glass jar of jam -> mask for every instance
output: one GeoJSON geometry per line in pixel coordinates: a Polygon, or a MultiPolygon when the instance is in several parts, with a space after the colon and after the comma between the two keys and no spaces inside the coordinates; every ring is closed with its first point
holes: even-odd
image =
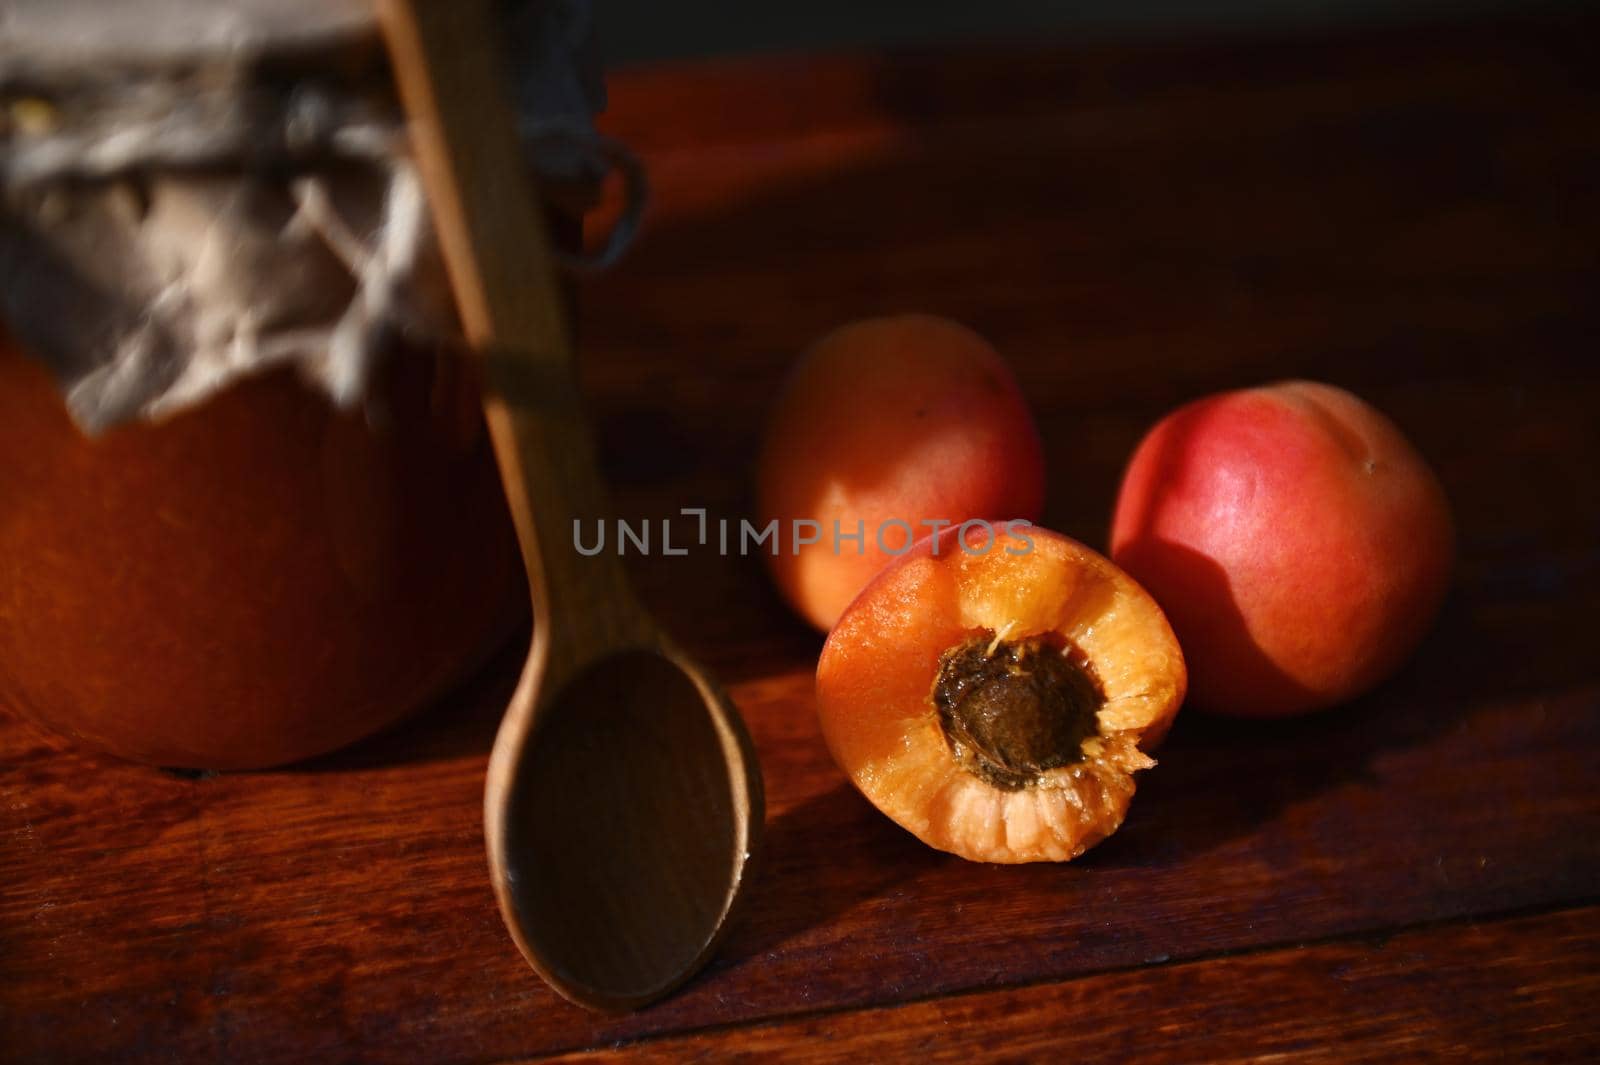
{"type": "MultiPolygon", "coordinates": [[[[127,757],[167,766],[237,768],[277,765],[331,750],[382,727],[434,698],[497,647],[527,611],[527,588],[468,366],[445,354],[453,316],[369,0],[37,0],[9,9],[0,43],[0,330],[0,466],[0,703],[75,739],[127,757]]],[[[603,93],[580,4],[511,0],[501,8],[530,159],[555,214],[556,241],[576,252],[582,212],[604,171],[589,120],[603,93]]]]}
{"type": "Polygon", "coordinates": [[[528,593],[472,383],[452,359],[419,357],[392,360],[369,405],[378,417],[339,410],[286,369],[241,381],[204,403],[158,424],[129,423],[90,439],[73,424],[50,375],[9,341],[0,340],[0,704],[69,736],[125,757],[166,766],[241,768],[282,764],[337,748],[420,708],[486,658],[525,615],[528,593]]]}

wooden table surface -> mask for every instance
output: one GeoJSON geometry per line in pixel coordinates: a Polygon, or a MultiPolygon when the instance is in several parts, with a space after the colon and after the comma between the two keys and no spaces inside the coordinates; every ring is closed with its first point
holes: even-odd
{"type": "Polygon", "coordinates": [[[671,629],[727,679],[756,736],[769,791],[766,855],[746,911],[712,967],[674,999],[636,1015],[596,1016],[561,1001],[526,968],[502,930],[486,876],[479,807],[486,752],[522,649],[511,647],[469,688],[400,729],[336,756],[282,772],[194,777],[105,760],[0,713],[0,1059],[497,1062],[564,1054],[585,1060],[673,1060],[739,1054],[821,1061],[1283,1058],[1294,1060],[1600,1059],[1600,653],[1595,649],[1600,576],[1600,23],[1569,18],[1392,29],[1329,38],[995,49],[957,54],[745,61],[633,71],[614,77],[609,127],[643,152],[656,184],[650,224],[628,261],[583,292],[585,376],[622,515],[657,520],[700,505],[714,518],[749,516],[750,460],[765,405],[794,353],[834,323],[875,312],[922,308],[967,320],[1011,359],[1039,418],[1051,474],[1047,524],[1102,545],[1119,467],[1143,429],[1174,403],[1216,389],[1298,374],[1349,385],[1395,417],[1440,471],[1457,513],[1462,560],[1441,623],[1406,671],[1367,699],[1317,718],[1273,726],[1182,716],[1118,835],[1074,864],[1009,868],[969,864],[925,848],[867,806],[828,760],[811,710],[811,676],[820,639],[783,611],[754,558],[637,559],[636,578],[671,629]]]}

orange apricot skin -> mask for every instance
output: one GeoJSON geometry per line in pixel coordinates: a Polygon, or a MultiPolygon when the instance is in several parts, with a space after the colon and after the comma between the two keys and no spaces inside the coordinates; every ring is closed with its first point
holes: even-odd
{"type": "Polygon", "coordinates": [[[757,501],[761,524],[778,521],[779,551],[765,556],[778,589],[797,612],[824,632],[882,567],[931,530],[928,521],[1038,519],[1043,501],[1043,460],[1035,423],[1008,367],[991,345],[963,325],[930,315],[908,314],[860,321],[834,330],[812,346],[791,372],[768,423],[758,463],[757,501]],[[820,542],[797,546],[792,537],[793,521],[817,521],[820,542]],[[863,543],[834,539],[835,522],[845,535],[864,530],[863,543]]]}
{"type": "Polygon", "coordinates": [[[1178,635],[1190,670],[1190,702],[1203,710],[1243,717],[1282,717],[1324,709],[1366,693],[1397,670],[1429,630],[1448,588],[1455,553],[1448,499],[1432,470],[1389,418],[1346,390],[1314,382],[1294,381],[1206,397],[1176,410],[1155,426],[1137,447],[1124,476],[1112,523],[1111,557],[1156,596],[1178,635]]]}

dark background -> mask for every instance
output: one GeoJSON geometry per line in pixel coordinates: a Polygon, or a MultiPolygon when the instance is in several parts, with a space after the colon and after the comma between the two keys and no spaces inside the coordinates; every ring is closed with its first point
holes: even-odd
{"type": "Polygon", "coordinates": [[[619,65],[669,58],[755,52],[936,44],[970,40],[1002,42],[1051,36],[1066,42],[1079,39],[1157,35],[1266,32],[1435,20],[1505,11],[1593,6],[1579,0],[1323,0],[845,0],[592,0],[599,42],[610,64],[619,65]]]}

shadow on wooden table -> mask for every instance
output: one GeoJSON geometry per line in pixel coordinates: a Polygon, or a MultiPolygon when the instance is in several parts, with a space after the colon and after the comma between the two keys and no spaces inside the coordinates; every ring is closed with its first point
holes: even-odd
{"type": "Polygon", "coordinates": [[[336,772],[382,766],[398,766],[476,757],[487,758],[528,650],[529,630],[524,624],[476,670],[410,717],[354,745],[311,760],[283,768],[297,772],[336,772]]]}
{"type": "Polygon", "coordinates": [[[1553,609],[1541,629],[1513,642],[1498,626],[1493,608],[1458,586],[1447,601],[1441,619],[1409,664],[1367,696],[1316,714],[1279,721],[1230,719],[1185,709],[1157,755],[1161,768],[1143,776],[1126,826],[1082,860],[1087,866],[1108,868],[1168,865],[1182,858],[1242,842],[1293,807],[1335,788],[1379,782],[1379,760],[1448,757],[1446,736],[1483,727],[1501,735],[1516,726],[1500,719],[1503,706],[1542,692],[1561,692],[1583,683],[1590,673],[1582,657],[1561,649],[1572,644],[1552,635],[1564,624],[1553,609]],[[1520,659],[1523,665],[1507,668],[1507,659],[1520,659]]]}
{"type": "Polygon", "coordinates": [[[813,930],[827,937],[851,924],[840,920],[846,913],[882,895],[898,882],[915,877],[923,867],[946,861],[946,857],[930,849],[874,810],[848,783],[841,783],[792,807],[768,822],[757,876],[731,938],[720,952],[728,964],[755,960],[783,949],[787,953],[811,945],[800,942],[813,930]]]}

